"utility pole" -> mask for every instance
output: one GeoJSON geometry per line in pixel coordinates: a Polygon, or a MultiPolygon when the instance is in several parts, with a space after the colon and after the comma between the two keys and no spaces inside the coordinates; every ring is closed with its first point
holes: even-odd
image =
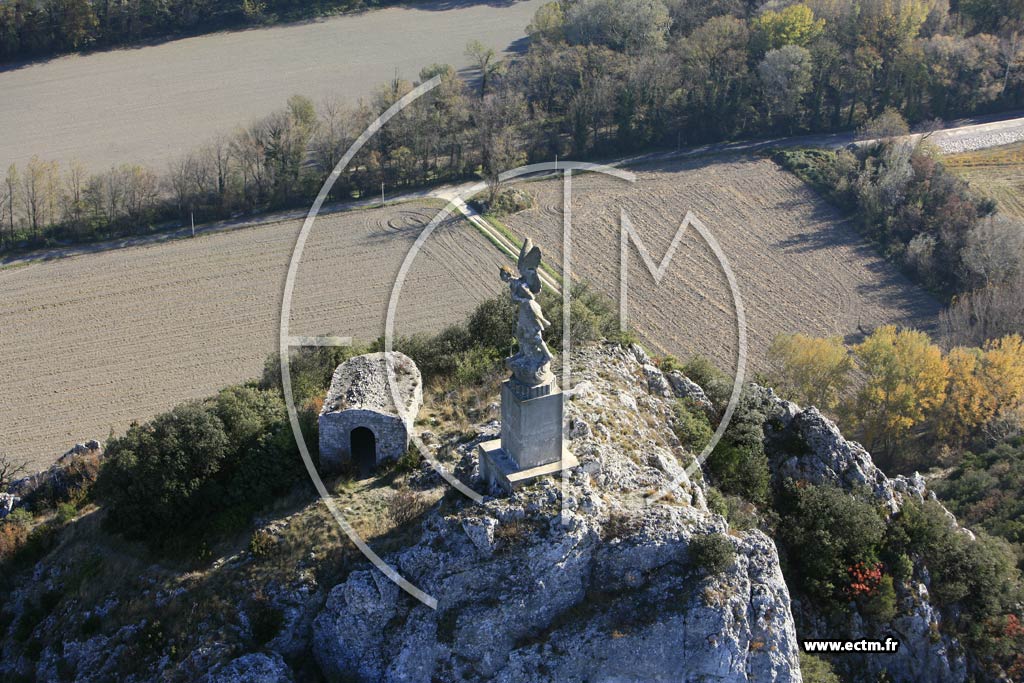
{"type": "Polygon", "coordinates": [[[381,207],[384,208],[385,206],[385,185],[383,181],[382,180],[381,187],[381,207]]]}
{"type": "Polygon", "coordinates": [[[195,235],[194,212],[190,212],[191,230],[191,235],[194,239],[195,235]]]}

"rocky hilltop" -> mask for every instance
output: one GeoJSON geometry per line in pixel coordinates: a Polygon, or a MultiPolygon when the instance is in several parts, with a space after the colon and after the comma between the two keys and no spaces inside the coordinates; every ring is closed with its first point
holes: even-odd
{"type": "MultiPolygon", "coordinates": [[[[770,389],[755,387],[762,400],[766,414],[765,433],[773,480],[776,486],[787,479],[818,485],[833,485],[850,492],[868,490],[891,521],[908,500],[937,500],[920,475],[888,477],[874,464],[870,455],[859,443],[846,440],[836,425],[813,407],[805,409],[780,398],[770,389]]],[[[944,630],[940,612],[929,599],[928,569],[919,562],[913,568],[911,579],[898,587],[901,598],[896,616],[886,629],[887,633],[899,639],[901,646],[897,652],[881,656],[853,656],[858,667],[876,677],[883,674],[897,681],[930,681],[946,683],[968,680],[967,658],[959,642],[944,630]]],[[[836,638],[835,626],[827,624],[814,605],[796,601],[794,608],[798,613],[802,639],[836,638]]],[[[854,612],[844,632],[846,638],[874,638],[861,616],[854,612]]],[[[973,539],[972,532],[959,526],[954,516],[946,510],[949,526],[973,539]]]]}
{"type": "MultiPolygon", "coordinates": [[[[264,521],[247,546],[226,551],[201,572],[181,571],[142,560],[95,530],[97,514],[74,522],[74,531],[14,582],[0,627],[0,678],[19,680],[273,682],[316,680],[405,681],[802,681],[797,630],[802,638],[877,637],[879,628],[853,610],[842,629],[807,599],[791,598],[773,539],[757,529],[738,531],[708,506],[709,490],[699,470],[685,474],[694,457],[683,448],[672,429],[678,397],[712,412],[714,407],[699,386],[677,372],[663,372],[638,348],[601,343],[575,352],[568,446],[582,464],[564,479],[546,478],[509,496],[486,495],[481,505],[448,488],[427,464],[402,479],[410,497],[390,500],[420,501],[396,533],[368,537],[389,564],[438,602],[435,610],[414,599],[348,547],[318,502],[264,521]],[[104,589],[94,585],[96,538],[127,579],[104,589]],[[646,504],[647,495],[668,489],[658,504],[646,504]],[[171,636],[171,623],[185,623],[188,632],[171,636]]],[[[756,385],[750,388],[764,415],[765,445],[776,491],[789,481],[834,485],[852,493],[867,491],[891,519],[909,501],[934,497],[920,476],[889,478],[874,465],[869,454],[814,408],[803,409],[756,385]]],[[[908,580],[899,583],[897,615],[881,628],[902,641],[900,652],[885,657],[848,655],[842,659],[854,680],[963,681],[970,663],[930,599],[928,569],[916,562],[908,580]]],[[[426,432],[423,439],[481,493],[474,447],[496,436],[500,426],[493,420],[440,438],[426,432]]],[[[390,488],[369,483],[345,499],[345,514],[359,515],[360,497],[390,488]]]]}
{"type": "MultiPolygon", "coordinates": [[[[730,534],[725,519],[707,510],[701,480],[690,481],[678,460],[683,453],[669,428],[672,402],[648,392],[644,366],[632,351],[608,345],[583,351],[574,364],[582,369],[569,411],[572,427],[570,446],[582,466],[563,481],[548,478],[511,496],[436,508],[427,515],[419,542],[389,559],[402,574],[439,600],[436,611],[414,602],[377,570],[357,571],[331,590],[313,628],[313,653],[327,675],[369,681],[495,680],[500,681],[678,681],[684,671],[688,681],[800,681],[796,638],[785,585],[773,542],[759,530],[730,534]],[[709,568],[700,550],[712,536],[726,546],[727,567],[709,568]],[[643,496],[679,480],[662,504],[645,505],[643,496]]],[[[473,475],[475,441],[462,445],[464,471],[473,475]]],[[[497,424],[483,429],[480,439],[494,438],[497,424]]]]}

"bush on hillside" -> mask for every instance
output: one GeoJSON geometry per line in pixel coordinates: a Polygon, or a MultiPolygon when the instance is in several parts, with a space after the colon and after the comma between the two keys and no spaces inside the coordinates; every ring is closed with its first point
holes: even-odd
{"type": "Polygon", "coordinates": [[[705,468],[712,481],[723,493],[736,495],[758,505],[766,502],[769,486],[769,475],[768,462],[763,443],[764,435],[762,428],[765,418],[752,394],[745,392],[741,397],[733,416],[722,438],[705,461],[705,468]]]}
{"type": "Polygon", "coordinates": [[[885,523],[873,502],[833,486],[817,486],[788,482],[778,494],[776,506],[781,516],[778,538],[782,547],[788,576],[795,576],[799,587],[825,604],[840,609],[848,602],[846,590],[850,584],[850,568],[858,565],[875,566],[879,560],[879,551],[885,529],[885,523]]]}
{"type": "Polygon", "coordinates": [[[672,424],[672,428],[683,447],[695,454],[699,454],[710,441],[713,434],[713,430],[704,410],[689,399],[681,399],[676,401],[674,408],[674,420],[672,424]]]}
{"type": "Polygon", "coordinates": [[[736,552],[733,544],[728,537],[722,534],[714,533],[695,536],[691,541],[689,547],[690,558],[693,564],[712,575],[722,574],[734,564],[736,552]]]}
{"type": "Polygon", "coordinates": [[[290,488],[297,480],[302,468],[285,415],[283,402],[278,393],[250,387],[231,387],[209,401],[185,403],[143,425],[133,424],[124,436],[109,441],[106,460],[95,488],[97,497],[108,506],[107,526],[115,531],[157,547],[176,536],[198,533],[202,530],[222,531],[237,528],[274,496],[290,488]]]}
{"type": "Polygon", "coordinates": [[[931,579],[930,592],[942,607],[957,605],[967,620],[980,623],[987,619],[1003,614],[1020,598],[1015,587],[1018,576],[1012,551],[1005,541],[992,537],[980,530],[976,532],[976,539],[956,529],[940,504],[934,501],[910,502],[905,504],[889,529],[886,541],[887,553],[901,553],[920,558],[928,569],[931,579]]]}
{"type": "Polygon", "coordinates": [[[700,355],[694,355],[680,368],[683,374],[702,388],[707,396],[718,409],[724,409],[729,400],[733,389],[733,384],[729,376],[723,372],[707,357],[700,355]]]}
{"type": "Polygon", "coordinates": [[[944,477],[934,481],[931,485],[945,505],[953,512],[962,523],[973,528],[979,528],[1005,539],[1014,545],[1020,566],[1024,567],[1024,498],[1019,493],[1024,490],[1024,438],[1013,437],[978,455],[969,452],[964,455],[960,464],[944,477]]]}

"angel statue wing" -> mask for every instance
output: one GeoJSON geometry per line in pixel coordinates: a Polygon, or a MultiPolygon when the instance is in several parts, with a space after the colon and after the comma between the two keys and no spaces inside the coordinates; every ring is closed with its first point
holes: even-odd
{"type": "Polygon", "coordinates": [[[526,238],[522,246],[519,256],[517,266],[520,274],[526,282],[530,290],[535,294],[540,292],[541,288],[541,284],[540,279],[537,273],[541,258],[541,252],[539,247],[534,246],[530,238],[526,238]]]}

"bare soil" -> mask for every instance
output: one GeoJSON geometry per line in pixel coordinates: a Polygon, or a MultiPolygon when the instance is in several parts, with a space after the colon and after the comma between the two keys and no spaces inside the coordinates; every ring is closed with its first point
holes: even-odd
{"type": "MultiPolygon", "coordinates": [[[[930,330],[939,309],[938,303],[886,261],[834,210],[801,181],[768,160],[735,157],[670,162],[640,168],[636,184],[599,174],[573,176],[572,264],[573,276],[619,301],[620,209],[626,210],[656,264],[660,263],[687,211],[692,211],[717,238],[736,275],[746,313],[749,350],[748,371],[764,370],[766,351],[777,334],[799,332],[855,339],[859,328],[868,330],[888,322],[930,330]]],[[[629,250],[629,322],[653,351],[685,358],[697,353],[709,356],[724,369],[734,370],[737,354],[736,318],[728,283],[711,250],[692,227],[687,230],[659,286],[630,242],[629,250]]],[[[523,184],[537,199],[537,207],[508,218],[504,224],[519,237],[529,236],[545,250],[545,261],[562,269],[562,182],[547,180],[523,184]]]]}
{"type": "MultiPolygon", "coordinates": [[[[209,396],[227,385],[259,376],[266,356],[277,349],[282,295],[288,264],[301,221],[288,221],[256,227],[0,270],[0,388],[0,442],[5,453],[42,468],[75,443],[121,431],[134,420],[144,420],[185,400],[209,396]]],[[[416,237],[437,210],[423,202],[321,217],[315,224],[298,271],[290,330],[293,335],[342,335],[369,342],[383,334],[388,297],[401,264],[416,237]]],[[[479,301],[495,294],[502,287],[495,270],[504,258],[468,223],[456,218],[437,228],[414,263],[399,300],[395,325],[399,334],[433,330],[464,319],[479,301]]]]}
{"type": "Polygon", "coordinates": [[[217,33],[150,46],[63,57],[0,72],[0,167],[5,171],[11,162],[23,166],[33,155],[63,163],[77,159],[96,172],[115,164],[142,163],[163,171],[168,161],[219,135],[284,106],[289,95],[303,94],[317,101],[330,95],[353,104],[396,76],[416,80],[421,68],[433,63],[449,63],[461,69],[470,64],[464,53],[467,41],[475,39],[499,51],[513,50],[542,0],[475,3],[456,0],[390,8],[287,25],[217,33]]]}

